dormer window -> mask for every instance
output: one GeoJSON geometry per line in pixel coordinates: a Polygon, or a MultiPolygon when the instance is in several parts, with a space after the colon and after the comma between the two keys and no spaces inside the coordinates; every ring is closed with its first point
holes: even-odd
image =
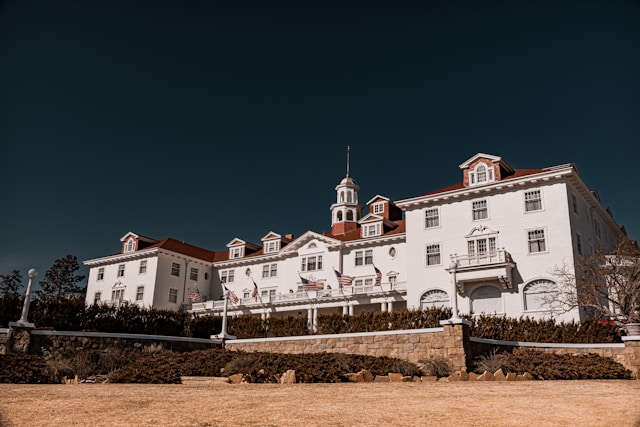
{"type": "Polygon", "coordinates": [[[489,167],[483,163],[481,163],[476,166],[475,170],[469,171],[469,181],[470,185],[477,185],[485,183],[494,181],[493,168],[489,167]]]}
{"type": "Polygon", "coordinates": [[[278,251],[279,249],[279,241],[275,240],[271,241],[265,242],[264,249],[264,253],[273,253],[278,251]]]}
{"type": "Polygon", "coordinates": [[[377,236],[381,235],[382,225],[381,221],[373,224],[367,224],[362,227],[362,237],[370,237],[377,236]]]}
{"type": "Polygon", "coordinates": [[[385,203],[384,202],[381,202],[373,204],[373,214],[379,214],[384,213],[384,207],[385,203]]]}
{"type": "Polygon", "coordinates": [[[235,248],[230,248],[230,259],[235,259],[244,257],[243,256],[243,247],[233,247],[235,248]]]}
{"type": "Polygon", "coordinates": [[[128,240],[125,246],[125,251],[123,252],[133,252],[135,249],[135,241],[133,238],[128,240]]]}

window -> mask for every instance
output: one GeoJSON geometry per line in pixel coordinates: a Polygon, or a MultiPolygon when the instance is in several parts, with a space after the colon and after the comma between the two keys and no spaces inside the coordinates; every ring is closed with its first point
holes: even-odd
{"type": "Polygon", "coordinates": [[[425,293],[421,298],[421,306],[423,310],[432,308],[447,307],[449,306],[449,299],[448,295],[445,291],[439,290],[432,290],[425,293]]]}
{"type": "Polygon", "coordinates": [[[144,286],[138,286],[136,292],[136,301],[141,301],[143,300],[144,292],[144,286]]]}
{"type": "Polygon", "coordinates": [[[396,257],[397,251],[395,247],[391,247],[389,250],[389,257],[392,258],[392,259],[396,257]]]}
{"type": "Polygon", "coordinates": [[[357,251],[355,253],[355,266],[369,265],[373,264],[373,252],[372,248],[367,250],[363,250],[357,251]]]}
{"type": "Polygon", "coordinates": [[[133,239],[129,239],[126,244],[125,247],[125,252],[131,252],[135,250],[135,240],[133,239]]]}
{"type": "Polygon", "coordinates": [[[576,242],[578,254],[580,255],[584,254],[582,252],[582,245],[581,238],[580,234],[576,234],[576,242]]]}
{"type": "Polygon", "coordinates": [[[543,229],[534,230],[528,231],[528,245],[529,253],[546,252],[545,233],[543,229]]]}
{"type": "Polygon", "coordinates": [[[437,208],[432,208],[430,209],[426,209],[425,212],[425,228],[439,227],[439,212],[437,208]]]}
{"type": "Polygon", "coordinates": [[[353,211],[352,210],[348,210],[346,214],[346,220],[349,221],[353,221],[354,217],[353,211]]]}
{"type": "Polygon", "coordinates": [[[241,258],[243,255],[243,247],[235,247],[230,249],[230,259],[232,259],[241,258]]]}
{"type": "Polygon", "coordinates": [[[147,267],[147,260],[141,260],[140,263],[139,270],[139,274],[143,274],[146,273],[147,267]]]}
{"type": "Polygon", "coordinates": [[[354,286],[359,287],[363,286],[363,279],[358,279],[354,280],[354,286]]]}
{"type": "Polygon", "coordinates": [[[99,304],[101,301],[101,292],[95,292],[94,297],[94,299],[93,303],[95,304],[99,304]]]}
{"type": "Polygon", "coordinates": [[[262,278],[276,277],[277,275],[277,265],[278,264],[275,263],[271,264],[267,264],[263,265],[262,276],[262,278]]]}
{"type": "Polygon", "coordinates": [[[373,286],[373,278],[365,278],[364,281],[364,286],[373,286]]]}
{"type": "Polygon", "coordinates": [[[272,241],[269,241],[265,243],[264,249],[264,253],[268,253],[277,252],[278,250],[278,241],[276,240],[272,241]]]}
{"type": "Polygon", "coordinates": [[[497,249],[496,244],[496,237],[489,237],[487,238],[481,238],[467,241],[468,249],[468,254],[470,257],[479,256],[483,256],[487,254],[487,253],[491,254],[495,253],[497,249]]]}
{"type": "Polygon", "coordinates": [[[542,209],[541,190],[533,190],[525,192],[525,212],[538,211],[542,209]]]}
{"type": "Polygon", "coordinates": [[[209,273],[207,272],[204,273],[204,278],[205,280],[209,280],[209,273]]]}
{"type": "Polygon", "coordinates": [[[373,206],[373,213],[376,214],[383,213],[384,211],[384,207],[385,203],[383,202],[378,202],[380,203],[375,203],[373,206]]]}
{"type": "Polygon", "coordinates": [[[169,303],[177,303],[178,290],[174,288],[170,288],[169,291],[169,295],[168,299],[169,303]]]}
{"type": "Polygon", "coordinates": [[[125,264],[120,264],[118,267],[117,277],[124,277],[125,271],[125,264]]]}
{"type": "Polygon", "coordinates": [[[481,286],[473,291],[470,295],[472,312],[477,315],[482,313],[491,314],[503,313],[502,304],[501,292],[498,288],[491,286],[481,286]]]}
{"type": "Polygon", "coordinates": [[[180,264],[176,263],[172,263],[171,266],[171,275],[179,277],[180,275],[180,264]]]}
{"type": "Polygon", "coordinates": [[[525,311],[533,311],[552,310],[556,308],[560,308],[560,303],[559,298],[560,292],[557,286],[554,282],[547,280],[535,280],[524,287],[524,307],[525,311]]]}
{"type": "Polygon", "coordinates": [[[426,260],[427,266],[436,265],[440,265],[441,263],[440,248],[440,244],[426,245],[426,260]]]}
{"type": "Polygon", "coordinates": [[[572,204],[573,212],[577,214],[578,214],[578,210],[577,199],[575,195],[573,194],[571,194],[572,200],[572,204]]]}
{"type": "Polygon", "coordinates": [[[311,271],[322,270],[323,264],[322,255],[315,256],[302,257],[302,263],[301,267],[302,271],[311,271]]]}
{"type": "Polygon", "coordinates": [[[368,237],[377,236],[381,235],[381,223],[377,222],[379,223],[372,224],[368,224],[363,227],[363,237],[368,237]]]}
{"type": "Polygon", "coordinates": [[[477,220],[486,219],[488,218],[487,200],[478,200],[480,201],[476,201],[472,202],[472,208],[473,220],[477,220]]]}
{"type": "Polygon", "coordinates": [[[194,267],[190,268],[190,280],[195,281],[199,280],[198,279],[199,271],[197,268],[192,268],[194,267]]]}
{"type": "Polygon", "coordinates": [[[225,270],[221,271],[221,282],[224,283],[230,283],[234,282],[234,276],[235,274],[233,269],[229,269],[231,270],[225,270]]]}
{"type": "Polygon", "coordinates": [[[100,281],[104,279],[104,267],[102,267],[98,269],[97,277],[97,281],[100,281]]]}
{"type": "Polygon", "coordinates": [[[123,300],[124,296],[124,289],[116,289],[112,290],[112,302],[117,303],[121,302],[123,300]]]}
{"type": "Polygon", "coordinates": [[[365,265],[372,265],[373,263],[373,249],[367,249],[369,250],[365,250],[365,257],[364,261],[365,265]]]}
{"type": "Polygon", "coordinates": [[[265,299],[272,297],[276,295],[276,289],[264,289],[262,290],[261,291],[261,297],[265,299]]]}
{"type": "Polygon", "coordinates": [[[493,167],[488,167],[484,164],[479,164],[474,171],[469,171],[469,181],[470,185],[483,184],[481,183],[490,182],[494,180],[493,171],[493,167]]]}

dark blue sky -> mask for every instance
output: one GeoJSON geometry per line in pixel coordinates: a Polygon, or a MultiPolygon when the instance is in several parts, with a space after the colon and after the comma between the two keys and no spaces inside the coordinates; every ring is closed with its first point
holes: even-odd
{"type": "Polygon", "coordinates": [[[37,1],[0,2],[0,116],[1,168],[0,275],[18,269],[37,268],[42,276],[55,259],[72,253],[82,261],[118,252],[121,236],[130,231],[156,238],[171,237],[213,250],[221,250],[235,237],[256,243],[269,231],[299,235],[308,230],[328,231],[335,186],[345,174],[346,145],[351,146],[351,175],[361,187],[362,205],[377,193],[395,200],[415,196],[458,182],[462,178],[458,165],[478,152],[501,156],[515,168],[540,168],[574,161],[587,184],[596,189],[632,238],[640,239],[640,24],[640,4],[636,1],[524,1],[350,2],[321,2],[37,1]]]}

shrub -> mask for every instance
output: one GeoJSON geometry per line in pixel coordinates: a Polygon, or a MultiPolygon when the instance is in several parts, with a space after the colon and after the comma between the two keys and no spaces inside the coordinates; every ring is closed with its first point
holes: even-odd
{"type": "Polygon", "coordinates": [[[447,359],[442,357],[436,357],[428,359],[419,361],[423,366],[423,374],[431,376],[436,376],[439,378],[444,377],[448,377],[453,371],[453,366],[451,362],[447,359]]]}
{"type": "Polygon", "coordinates": [[[550,353],[524,348],[517,348],[511,353],[506,352],[499,354],[495,352],[476,362],[475,371],[479,373],[484,372],[485,369],[493,372],[501,367],[505,373],[512,372],[518,374],[528,372],[537,379],[556,380],[601,379],[631,379],[631,372],[622,365],[609,358],[593,354],[571,355],[550,353]]]}

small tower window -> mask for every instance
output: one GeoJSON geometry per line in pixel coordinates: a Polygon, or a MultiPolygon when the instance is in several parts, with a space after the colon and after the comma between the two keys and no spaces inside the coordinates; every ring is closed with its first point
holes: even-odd
{"type": "Polygon", "coordinates": [[[344,191],[340,192],[340,202],[343,203],[344,201],[344,192],[342,192],[344,191]]]}
{"type": "Polygon", "coordinates": [[[346,220],[349,221],[353,221],[354,215],[353,216],[353,211],[349,210],[348,212],[347,210],[347,215],[346,220]]]}
{"type": "Polygon", "coordinates": [[[337,221],[340,222],[344,219],[343,218],[342,211],[338,211],[337,214],[337,221]]]}
{"type": "Polygon", "coordinates": [[[347,194],[347,202],[350,203],[352,202],[352,195],[351,191],[348,191],[347,194]]]}
{"type": "Polygon", "coordinates": [[[125,252],[131,252],[135,250],[135,243],[134,239],[129,239],[126,244],[125,248],[125,252]]]}

